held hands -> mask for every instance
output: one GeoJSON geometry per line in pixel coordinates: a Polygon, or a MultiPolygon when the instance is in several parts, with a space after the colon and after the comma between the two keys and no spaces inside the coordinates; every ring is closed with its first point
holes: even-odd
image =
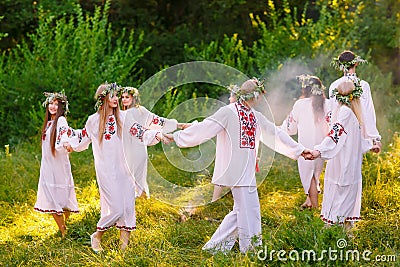
{"type": "Polygon", "coordinates": [[[159,141],[163,142],[164,144],[168,144],[174,141],[173,138],[171,139],[164,134],[160,132],[157,133],[155,138],[159,141]]]}
{"type": "Polygon", "coordinates": [[[172,142],[174,142],[173,134],[168,133],[164,133],[163,135],[163,139],[164,139],[168,140],[168,144],[172,142]]]}
{"type": "Polygon", "coordinates": [[[184,130],[185,129],[191,126],[193,124],[191,123],[178,123],[177,127],[180,129],[184,130]]]}
{"type": "Polygon", "coordinates": [[[305,160],[313,160],[319,157],[320,157],[320,151],[316,150],[312,150],[306,149],[302,152],[301,157],[302,155],[305,160]]]}
{"type": "Polygon", "coordinates": [[[72,152],[73,150],[71,146],[68,142],[64,142],[63,145],[63,146],[67,151],[68,152],[72,152]]]}

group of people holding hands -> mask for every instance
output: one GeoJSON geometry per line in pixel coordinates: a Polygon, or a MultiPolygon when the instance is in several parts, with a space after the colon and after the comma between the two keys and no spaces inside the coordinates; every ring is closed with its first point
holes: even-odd
{"type": "Polygon", "coordinates": [[[344,51],[333,63],[345,74],[329,87],[329,100],[325,97],[323,84],[318,77],[307,75],[298,76],[303,95],[294,105],[292,110],[281,126],[277,126],[254,108],[265,93],[264,84],[255,78],[247,80],[240,86],[230,86],[231,95],[230,104],[222,107],[216,112],[199,123],[179,123],[175,120],[161,117],[141,106],[138,89],[131,87],[121,87],[114,83],[106,83],[99,86],[95,95],[97,112],[89,117],[83,129],[75,130],[68,126],[65,116],[68,111],[68,101],[64,93],[45,93],[46,99],[43,105],[47,108],[42,133],[42,158],[35,210],[52,214],[62,235],[66,235],[66,222],[71,212],[79,212],[69,158],[69,152],[86,150],[92,144],[98,188],[100,193],[100,217],[96,230],[90,237],[92,249],[96,252],[102,251],[101,237],[108,228],[117,227],[120,231],[121,250],[128,246],[131,231],[136,229],[135,198],[142,195],[151,196],[146,179],[147,173],[147,147],[162,142],[166,143],[175,142],[179,148],[192,147],[216,137],[216,154],[212,182],[216,189],[229,186],[234,200],[233,209],[223,220],[209,241],[202,248],[212,253],[229,251],[238,239],[240,251],[244,253],[261,245],[261,215],[255,175],[257,164],[257,152],[260,141],[276,151],[298,161],[299,173],[307,198],[302,207],[307,208],[318,208],[319,178],[327,159],[321,217],[327,225],[342,224],[349,229],[360,217],[362,184],[361,179],[362,154],[369,150],[379,153],[381,146],[380,137],[376,127],[375,112],[368,83],[358,78],[355,73],[356,65],[366,62],[350,51],[344,51]],[[289,136],[298,134],[298,143],[289,136]]]}

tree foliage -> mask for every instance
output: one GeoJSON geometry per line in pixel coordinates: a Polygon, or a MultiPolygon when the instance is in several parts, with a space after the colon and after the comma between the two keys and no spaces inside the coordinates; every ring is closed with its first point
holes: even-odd
{"type": "MultiPolygon", "coordinates": [[[[60,1],[42,0],[35,2],[23,0],[10,1],[4,0],[0,4],[4,14],[0,29],[0,47],[3,51],[0,61],[1,133],[0,140],[6,142],[16,140],[22,136],[29,136],[40,126],[42,113],[40,106],[43,91],[65,89],[71,101],[72,122],[80,127],[86,115],[92,112],[92,96],[95,88],[106,80],[137,86],[161,69],[186,61],[203,60],[218,62],[234,67],[250,76],[268,77],[277,73],[292,59],[302,63],[307,70],[327,81],[332,80],[338,75],[329,68],[329,60],[345,49],[350,49],[366,58],[383,73],[369,78],[383,77],[390,88],[383,88],[389,95],[396,90],[391,82],[400,82],[399,64],[400,8],[396,0],[373,1],[325,0],[312,1],[300,0],[264,1],[228,0],[198,1],[174,1],[170,0],[138,1],[115,0],[106,2],[98,0],[80,1],[76,0],[60,1]]],[[[187,92],[174,95],[183,99],[193,95],[215,97],[224,92],[208,87],[188,86],[187,92]]],[[[395,92],[389,106],[395,106],[395,92]]],[[[168,103],[180,103],[173,99],[168,103]]]]}
{"type": "Polygon", "coordinates": [[[92,16],[84,15],[80,6],[75,6],[74,15],[57,19],[51,14],[39,8],[39,24],[35,33],[29,35],[29,42],[23,42],[19,44],[8,54],[3,54],[1,70],[4,74],[1,83],[1,117],[0,126],[3,130],[0,138],[4,140],[34,135],[41,126],[43,110],[40,104],[43,100],[43,92],[51,92],[64,90],[69,98],[72,119],[76,120],[79,127],[83,127],[82,123],[88,115],[94,112],[93,107],[94,103],[93,96],[97,86],[106,81],[115,81],[121,84],[129,84],[133,81],[139,81],[140,70],[135,67],[136,63],[150,48],[142,47],[143,33],[135,34],[133,30],[128,34],[122,29],[120,36],[113,37],[111,25],[108,21],[109,4],[107,3],[103,9],[97,8],[92,16]]]}

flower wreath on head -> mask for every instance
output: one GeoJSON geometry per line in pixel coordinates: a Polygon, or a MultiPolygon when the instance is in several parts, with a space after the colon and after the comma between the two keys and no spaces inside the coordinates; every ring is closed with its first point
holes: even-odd
{"type": "Polygon", "coordinates": [[[110,83],[105,82],[105,84],[104,84],[106,88],[97,96],[97,100],[94,108],[97,111],[103,106],[106,95],[109,94],[110,100],[115,94],[119,95],[121,89],[122,88],[115,83],[108,84],[110,83]]]}
{"type": "Polygon", "coordinates": [[[121,90],[121,96],[123,92],[124,93],[127,93],[131,95],[132,95],[133,99],[134,99],[135,103],[136,106],[140,105],[140,94],[137,88],[133,87],[122,87],[121,90]]]}
{"type": "Polygon", "coordinates": [[[332,66],[336,69],[341,71],[348,72],[349,68],[357,63],[361,64],[366,63],[368,63],[368,61],[361,58],[360,56],[356,55],[355,54],[355,58],[352,60],[343,62],[339,60],[339,57],[333,58],[330,64],[332,66]]]}
{"type": "Polygon", "coordinates": [[[55,100],[57,100],[64,104],[65,104],[65,116],[69,111],[69,104],[66,96],[64,90],[60,91],[62,92],[55,92],[53,93],[49,92],[45,92],[43,93],[46,98],[46,99],[42,104],[43,107],[47,107],[47,105],[51,103],[55,100]]]}
{"type": "Polygon", "coordinates": [[[322,95],[325,89],[325,86],[317,84],[311,81],[311,78],[317,78],[317,77],[306,74],[307,75],[304,74],[297,76],[296,77],[301,84],[301,88],[305,88],[308,86],[312,87],[311,88],[311,93],[314,95],[322,95]]]}
{"type": "Polygon", "coordinates": [[[351,102],[353,99],[357,99],[360,98],[363,92],[362,87],[360,83],[360,79],[357,78],[353,79],[349,79],[347,80],[353,82],[355,87],[353,91],[350,93],[346,95],[341,95],[336,87],[332,92],[332,95],[335,96],[337,101],[341,103],[346,105],[351,106],[351,102]]]}
{"type": "Polygon", "coordinates": [[[256,85],[255,89],[250,92],[245,92],[241,90],[240,89],[237,85],[232,85],[234,86],[230,89],[237,89],[237,91],[231,90],[230,91],[234,93],[238,100],[242,100],[245,101],[251,99],[256,98],[261,94],[265,94],[266,92],[264,85],[264,80],[260,80],[257,78],[254,77],[250,80],[254,81],[254,82],[256,85]]]}
{"type": "Polygon", "coordinates": [[[229,84],[231,85],[227,86],[227,89],[230,91],[231,95],[236,95],[237,93],[240,89],[240,87],[238,85],[234,84],[229,84]]]}

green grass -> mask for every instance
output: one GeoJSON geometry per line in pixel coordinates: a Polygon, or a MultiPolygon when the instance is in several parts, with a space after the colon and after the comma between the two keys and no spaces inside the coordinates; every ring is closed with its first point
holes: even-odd
{"type": "MultiPolygon", "coordinates": [[[[99,214],[99,200],[91,151],[71,154],[71,161],[79,205],[81,210],[80,214],[72,214],[68,223],[68,237],[62,239],[51,216],[33,211],[36,194],[40,163],[40,144],[32,140],[11,148],[12,156],[0,151],[0,266],[283,266],[400,266],[400,220],[400,138],[396,135],[381,155],[369,154],[365,156],[363,168],[363,187],[362,221],[357,224],[354,230],[354,238],[349,238],[340,227],[325,228],[319,217],[318,211],[301,211],[299,207],[305,199],[298,175],[296,162],[278,155],[267,177],[259,189],[262,219],[263,243],[259,257],[251,253],[244,255],[240,253],[237,244],[228,255],[218,254],[212,255],[200,249],[209,238],[232,207],[232,196],[228,194],[215,203],[201,207],[190,217],[183,218],[182,210],[156,200],[139,198],[136,202],[137,222],[137,229],[133,234],[129,248],[125,252],[119,251],[118,232],[115,228],[107,231],[103,239],[104,252],[100,254],[93,253],[90,247],[89,236],[95,229],[99,214]],[[285,250],[287,259],[289,252],[296,251],[300,253],[305,250],[314,250],[319,258],[323,250],[336,249],[338,239],[346,239],[347,245],[344,250],[371,251],[370,261],[337,259],[331,261],[327,255],[320,261],[291,261],[279,261],[276,252],[268,259],[272,250],[285,250]],[[373,260],[380,255],[396,255],[397,262],[384,263],[373,260]],[[262,254],[266,248],[268,255],[262,254]]],[[[185,175],[172,169],[169,164],[162,164],[164,159],[159,150],[155,149],[150,151],[155,154],[152,158],[159,171],[174,176],[175,180],[184,179],[185,175]]]]}

